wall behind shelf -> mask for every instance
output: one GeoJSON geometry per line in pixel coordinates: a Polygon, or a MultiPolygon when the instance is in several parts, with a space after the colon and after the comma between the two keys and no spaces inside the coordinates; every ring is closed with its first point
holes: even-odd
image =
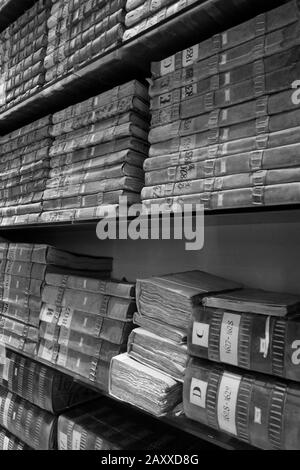
{"type": "Polygon", "coordinates": [[[44,231],[43,235],[32,234],[25,237],[20,233],[17,241],[28,241],[49,243],[62,248],[93,255],[113,256],[114,260],[114,276],[120,279],[124,277],[133,282],[137,277],[145,277],[153,275],[192,269],[201,269],[254,287],[283,292],[300,293],[300,222],[286,223],[271,220],[266,223],[258,223],[234,224],[234,218],[232,224],[222,224],[206,225],[204,249],[198,252],[192,251],[185,251],[185,245],[183,241],[102,241],[98,240],[94,229],[79,231],[70,230],[66,231],[44,231]]]}

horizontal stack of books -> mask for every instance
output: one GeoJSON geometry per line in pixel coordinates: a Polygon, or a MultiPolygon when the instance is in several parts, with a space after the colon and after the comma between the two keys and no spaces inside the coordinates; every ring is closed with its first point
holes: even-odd
{"type": "Polygon", "coordinates": [[[300,51],[299,26],[300,14],[299,3],[294,0],[274,10],[270,11],[214,37],[152,65],[153,82],[150,90],[152,114],[152,123],[149,137],[150,145],[150,158],[145,161],[145,187],[141,193],[146,207],[153,203],[203,203],[207,209],[216,209],[300,203],[299,133],[300,125],[299,101],[296,86],[300,73],[299,55],[300,51]]]}
{"type": "Polygon", "coordinates": [[[57,448],[57,416],[68,409],[96,398],[97,394],[76,383],[70,378],[60,373],[24,357],[17,353],[6,351],[6,355],[1,357],[0,378],[0,447],[4,450],[25,450],[29,447],[36,450],[48,450],[57,448]]]}
{"type": "Polygon", "coordinates": [[[135,298],[135,285],[123,282],[100,281],[99,279],[87,278],[76,276],[63,276],[58,274],[48,273],[46,277],[42,297],[44,303],[40,314],[40,344],[37,356],[70,371],[75,375],[83,378],[104,391],[108,392],[108,377],[111,358],[126,351],[128,337],[133,327],[133,315],[136,309],[135,298]]]}
{"type": "Polygon", "coordinates": [[[47,22],[50,12],[51,0],[38,0],[33,7],[29,9],[3,32],[1,33],[0,38],[1,51],[0,58],[0,103],[2,111],[15,104],[22,99],[30,96],[37,91],[45,82],[45,75],[44,60],[46,52],[47,42],[47,22]]]}
{"type": "Polygon", "coordinates": [[[157,416],[163,415],[172,411],[182,400],[182,384],[188,360],[186,341],[189,322],[193,311],[197,310],[203,296],[212,293],[225,291],[240,288],[238,284],[214,276],[206,273],[196,271],[192,272],[174,274],[137,281],[137,302],[138,312],[134,318],[134,322],[141,327],[134,330],[129,337],[127,353],[116,357],[112,360],[110,382],[110,394],[120,400],[128,402],[157,416]]]}
{"type": "Polygon", "coordinates": [[[49,153],[52,140],[51,135],[52,116],[45,117],[0,138],[0,194],[1,198],[0,209],[0,221],[1,225],[12,225],[15,223],[28,223],[36,221],[42,209],[42,198],[44,189],[46,189],[46,182],[49,176],[50,164],[50,157],[49,153]]]}
{"type": "Polygon", "coordinates": [[[51,159],[51,169],[46,189],[43,196],[43,213],[41,217],[42,222],[81,219],[88,219],[99,216],[99,206],[118,204],[120,196],[126,196],[128,204],[140,201],[140,192],[144,182],[143,163],[147,155],[148,147],[149,112],[148,93],[147,88],[136,80],[115,88],[107,92],[54,114],[52,134],[55,139],[50,151],[51,159]]]}
{"type": "Polygon", "coordinates": [[[159,26],[159,23],[167,19],[180,12],[187,7],[197,3],[203,3],[204,0],[127,0],[126,5],[126,10],[127,12],[125,22],[126,28],[127,28],[124,34],[124,41],[128,40],[142,33],[148,29],[155,26],[159,26]]]}
{"type": "Polygon", "coordinates": [[[31,448],[24,443],[9,432],[4,428],[0,428],[0,450],[2,451],[6,450],[11,451],[22,451],[31,450],[31,448]]]}
{"type": "Polygon", "coordinates": [[[113,47],[121,43],[124,31],[125,12],[124,7],[127,0],[77,0],[70,2],[63,0],[57,0],[52,2],[52,6],[51,15],[48,21],[48,39],[47,54],[45,59],[46,77],[46,81],[50,82],[81,66],[86,62],[100,54],[106,52],[113,47]]]}
{"type": "Polygon", "coordinates": [[[300,373],[299,368],[300,297],[288,294],[281,294],[250,289],[244,289],[237,291],[204,298],[201,306],[193,315],[188,334],[188,349],[191,357],[186,373],[184,387],[184,408],[186,416],[208,426],[227,433],[241,440],[263,449],[272,449],[299,450],[300,373]]]}
{"type": "Polygon", "coordinates": [[[58,446],[59,450],[135,450],[159,451],[172,449],[187,452],[201,450],[201,443],[197,439],[182,433],[131,409],[129,410],[107,398],[102,398],[82,406],[68,412],[60,416],[58,422],[58,446]]]}
{"type": "Polygon", "coordinates": [[[65,275],[75,273],[79,274],[87,272],[105,279],[109,277],[113,261],[109,258],[96,258],[81,256],[56,249],[46,245],[18,244],[0,243],[0,289],[1,295],[0,338],[2,343],[31,355],[36,355],[39,345],[40,336],[39,327],[39,317],[42,306],[42,300],[45,281],[48,274],[53,273],[60,275],[65,275]]]}

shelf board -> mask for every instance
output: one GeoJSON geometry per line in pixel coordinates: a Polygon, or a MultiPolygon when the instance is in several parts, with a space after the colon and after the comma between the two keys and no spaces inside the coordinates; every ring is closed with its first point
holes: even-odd
{"type": "MultiPolygon", "coordinates": [[[[225,209],[205,212],[205,226],[247,225],[268,224],[283,224],[287,225],[300,223],[300,204],[292,205],[254,207],[233,209],[225,209]]],[[[91,219],[89,220],[83,220],[64,222],[42,223],[36,224],[5,226],[0,226],[0,236],[14,241],[23,240],[25,235],[29,237],[33,235],[37,237],[46,233],[46,231],[64,233],[62,232],[88,231],[92,231],[96,232],[97,225],[100,219],[91,219]]],[[[129,217],[128,223],[134,219],[129,217]]]]}
{"type": "Polygon", "coordinates": [[[66,369],[55,365],[45,360],[30,355],[10,346],[6,346],[7,349],[29,359],[73,378],[75,382],[86,386],[90,389],[115,401],[135,411],[158,420],[168,425],[178,429],[225,450],[257,450],[257,448],[242,442],[223,433],[217,431],[199,423],[193,421],[187,418],[182,413],[178,416],[174,413],[158,418],[147,412],[128,403],[119,400],[111,396],[100,388],[87,379],[77,375],[66,369]]]}
{"type": "Polygon", "coordinates": [[[32,7],[37,0],[8,0],[2,8],[0,6],[0,34],[4,30],[19,17],[28,9],[32,7]]]}
{"type": "MultiPolygon", "coordinates": [[[[66,75],[61,79],[46,85],[36,93],[0,114],[0,135],[3,135],[46,115],[63,109],[67,106],[74,104],[134,78],[139,79],[150,77],[150,65],[152,61],[160,60],[179,50],[192,45],[269,9],[269,3],[258,0],[207,0],[202,3],[190,6],[141,34],[104,54],[97,56],[80,68],[66,75]]],[[[288,0],[273,0],[271,7],[275,7],[286,2],[288,0]]]]}

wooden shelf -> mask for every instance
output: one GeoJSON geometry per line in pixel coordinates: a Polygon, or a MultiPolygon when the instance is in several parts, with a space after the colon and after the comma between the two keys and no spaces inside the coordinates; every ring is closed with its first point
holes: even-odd
{"type": "Polygon", "coordinates": [[[143,410],[127,403],[121,401],[112,397],[106,392],[101,389],[88,380],[59,366],[54,365],[47,361],[30,355],[18,350],[18,349],[6,346],[7,349],[13,352],[17,353],[38,363],[60,372],[73,378],[76,382],[86,386],[90,389],[95,391],[129,408],[134,409],[135,412],[138,412],[158,420],[168,425],[178,429],[225,450],[257,450],[256,448],[240,441],[225,434],[226,433],[219,432],[186,418],[183,414],[177,416],[176,411],[164,417],[158,418],[143,410]]]}
{"type": "MultiPolygon", "coordinates": [[[[209,211],[205,211],[205,226],[230,225],[277,224],[279,223],[288,225],[300,223],[300,204],[295,205],[284,206],[255,207],[209,211]]],[[[96,233],[96,228],[100,219],[91,219],[89,220],[81,220],[75,221],[46,223],[22,225],[4,226],[0,227],[0,237],[6,238],[11,241],[23,241],[26,239],[30,241],[32,235],[37,238],[47,232],[56,232],[61,233],[65,232],[92,231],[96,233]]],[[[128,218],[129,223],[134,218],[128,218]]]]}
{"type": "MultiPolygon", "coordinates": [[[[119,47],[96,57],[79,69],[69,73],[61,79],[45,86],[39,91],[10,108],[0,114],[0,135],[4,135],[45,115],[62,109],[134,78],[139,79],[150,77],[150,65],[152,61],[160,60],[179,50],[192,45],[228,28],[238,24],[262,12],[286,2],[288,0],[272,0],[272,3],[259,0],[208,0],[202,3],[189,7],[134,38],[124,43],[119,47]]],[[[16,2],[23,4],[24,0],[16,2]]]]}

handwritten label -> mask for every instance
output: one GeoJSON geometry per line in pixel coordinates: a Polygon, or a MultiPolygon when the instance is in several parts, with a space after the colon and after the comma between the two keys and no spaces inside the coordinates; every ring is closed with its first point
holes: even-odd
{"type": "Polygon", "coordinates": [[[268,355],[270,343],[270,317],[267,317],[265,328],[265,336],[264,338],[260,338],[260,353],[263,354],[263,358],[266,359],[268,355]]]}
{"type": "Polygon", "coordinates": [[[175,71],[175,57],[174,55],[165,59],[161,62],[161,68],[160,72],[162,76],[172,72],[175,71]]]}
{"type": "Polygon", "coordinates": [[[224,195],[225,194],[222,193],[218,194],[218,196],[217,203],[218,207],[223,207],[224,199],[224,195]]]}
{"type": "Polygon", "coordinates": [[[3,443],[3,450],[9,450],[9,443],[10,441],[8,437],[6,436],[4,436],[3,443]]]}
{"type": "Polygon", "coordinates": [[[44,322],[50,323],[54,320],[55,316],[55,309],[50,306],[44,304],[42,308],[40,316],[40,320],[44,322]]]}
{"type": "Polygon", "coordinates": [[[226,174],[226,159],[221,159],[220,163],[221,165],[221,174],[226,174]]]}
{"type": "Polygon", "coordinates": [[[209,338],[209,325],[204,323],[194,322],[193,326],[192,337],[192,344],[206,348],[208,348],[209,338]]]}
{"type": "Polygon", "coordinates": [[[192,150],[196,148],[196,134],[195,136],[194,134],[189,136],[181,138],[180,144],[179,151],[185,151],[192,150]]]}
{"type": "Polygon", "coordinates": [[[53,350],[49,342],[49,345],[45,345],[42,347],[41,358],[47,361],[52,362],[53,358],[53,350]]]}
{"type": "Polygon", "coordinates": [[[72,450],[80,450],[81,442],[81,433],[75,430],[74,429],[72,436],[72,450]]]}
{"type": "Polygon", "coordinates": [[[241,376],[236,375],[227,373],[224,373],[220,384],[218,396],[217,412],[218,416],[218,422],[220,429],[233,435],[237,435],[236,418],[236,410],[238,394],[239,389],[241,381],[241,376]]]}
{"type": "Polygon", "coordinates": [[[228,313],[224,313],[223,318],[221,329],[220,338],[220,361],[225,363],[234,365],[238,365],[238,341],[240,322],[240,316],[238,315],[228,313]]]}
{"type": "Polygon", "coordinates": [[[228,43],[228,36],[227,32],[224,32],[222,35],[222,43],[223,47],[227,45],[228,43]]]}
{"type": "Polygon", "coordinates": [[[190,394],[190,403],[205,409],[206,405],[206,398],[208,383],[198,379],[194,378],[193,377],[191,381],[190,394]]]}
{"type": "Polygon", "coordinates": [[[261,424],[262,418],[262,412],[260,408],[256,407],[255,406],[254,415],[254,422],[257,424],[261,424]]]}
{"type": "Polygon", "coordinates": [[[184,100],[197,94],[197,84],[187,84],[182,90],[182,99],[184,100]]]}
{"type": "Polygon", "coordinates": [[[4,381],[8,381],[9,375],[10,363],[10,359],[7,358],[5,364],[4,362],[3,373],[3,379],[4,381]]]}
{"type": "Polygon", "coordinates": [[[198,60],[198,45],[195,45],[195,46],[187,48],[187,49],[183,51],[182,56],[182,66],[185,67],[186,67],[192,64],[198,60]]]}
{"type": "Polygon", "coordinates": [[[8,418],[10,405],[12,401],[13,395],[10,393],[9,392],[5,400],[4,404],[3,417],[3,422],[6,429],[8,426],[8,418]]]}

